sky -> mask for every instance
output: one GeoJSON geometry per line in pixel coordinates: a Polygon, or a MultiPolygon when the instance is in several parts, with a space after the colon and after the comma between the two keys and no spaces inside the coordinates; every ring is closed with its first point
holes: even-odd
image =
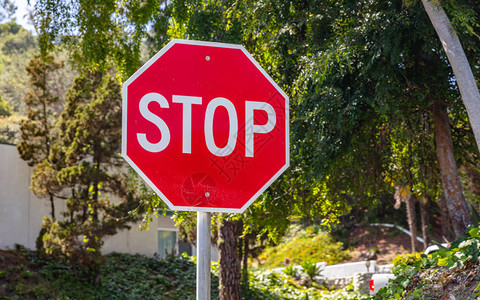
{"type": "Polygon", "coordinates": [[[21,25],[26,29],[32,31],[34,30],[33,26],[28,22],[27,13],[27,9],[32,9],[34,5],[35,1],[36,0],[30,0],[30,4],[28,7],[28,3],[27,0],[14,0],[16,7],[17,5],[17,10],[15,16],[17,23],[21,25]]]}

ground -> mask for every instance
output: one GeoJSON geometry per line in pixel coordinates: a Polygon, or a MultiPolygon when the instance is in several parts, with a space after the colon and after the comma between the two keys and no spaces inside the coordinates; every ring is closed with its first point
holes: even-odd
{"type": "MultiPolygon", "coordinates": [[[[7,250],[0,250],[0,300],[3,296],[19,294],[15,290],[8,292],[11,286],[15,286],[18,282],[22,282],[22,288],[29,290],[31,285],[35,285],[38,281],[38,274],[35,273],[36,269],[35,267],[30,266],[29,261],[22,254],[22,252],[13,250],[5,251],[7,250]],[[28,281],[23,279],[28,277],[28,281]]],[[[23,299],[34,299],[29,295],[24,295],[23,299]]]]}
{"type": "Polygon", "coordinates": [[[5,250],[0,250],[0,270],[7,270],[8,268],[12,268],[22,264],[25,264],[29,262],[22,256],[17,254],[19,253],[17,252],[5,250]]]}
{"type": "Polygon", "coordinates": [[[408,291],[413,291],[415,288],[420,289],[423,295],[432,299],[478,299],[478,295],[475,295],[476,289],[479,285],[480,267],[478,263],[470,262],[462,268],[455,268],[451,269],[443,268],[432,268],[422,273],[418,273],[413,276],[410,284],[407,288],[408,291]]]}
{"type": "Polygon", "coordinates": [[[362,261],[366,260],[367,255],[373,255],[372,251],[376,254],[376,258],[371,259],[377,261],[377,265],[390,264],[397,255],[409,253],[411,248],[410,236],[396,229],[383,227],[375,227],[358,227],[349,231],[349,241],[352,257],[342,263],[362,261]]]}
{"type": "MultiPolygon", "coordinates": [[[[401,287],[401,290],[406,292],[403,299],[443,299],[447,300],[456,299],[480,299],[477,295],[480,279],[480,263],[469,261],[461,268],[457,267],[451,268],[435,266],[420,273],[416,273],[410,277],[406,288],[401,287]]],[[[366,254],[376,252],[377,265],[390,264],[395,256],[402,254],[409,253],[411,248],[410,236],[396,229],[381,227],[358,227],[349,231],[349,240],[352,257],[343,263],[359,261],[365,260],[366,254]]],[[[421,245],[417,244],[417,251],[422,251],[421,245]]]]}

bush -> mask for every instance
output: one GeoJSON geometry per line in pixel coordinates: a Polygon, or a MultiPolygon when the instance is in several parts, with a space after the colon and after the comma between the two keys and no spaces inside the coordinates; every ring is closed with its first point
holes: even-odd
{"type": "MultiPolygon", "coordinates": [[[[70,265],[47,258],[42,258],[34,252],[26,250],[12,250],[13,254],[8,253],[10,258],[15,257],[16,265],[9,262],[8,267],[0,268],[0,299],[154,299],[195,299],[196,271],[195,258],[186,256],[172,257],[163,260],[146,256],[114,253],[105,256],[106,264],[101,272],[100,284],[96,285],[85,279],[85,275],[81,269],[76,270],[70,265]]],[[[313,288],[307,288],[298,284],[293,278],[282,273],[277,273],[270,271],[249,272],[248,285],[242,287],[243,299],[255,300],[314,299],[347,299],[351,300],[368,298],[352,291],[351,287],[335,291],[330,291],[313,288]]],[[[211,299],[219,299],[218,282],[215,263],[212,267],[213,272],[212,276],[211,299]]]]}
{"type": "Polygon", "coordinates": [[[0,95],[0,117],[7,117],[11,115],[13,111],[13,106],[7,101],[2,99],[0,95]]]}
{"type": "Polygon", "coordinates": [[[292,264],[302,265],[306,262],[325,262],[328,264],[336,264],[350,257],[348,250],[342,250],[343,244],[339,242],[335,242],[329,234],[324,232],[317,232],[309,230],[306,230],[291,240],[280,244],[274,247],[268,248],[261,254],[259,258],[264,261],[263,268],[273,268],[283,266],[284,258],[290,258],[292,264]]]}
{"type": "Polygon", "coordinates": [[[312,283],[314,281],[314,277],[319,276],[322,270],[321,270],[320,266],[315,263],[309,262],[310,261],[305,261],[302,265],[302,270],[310,279],[312,283]]]}
{"type": "Polygon", "coordinates": [[[250,273],[248,290],[244,287],[242,291],[243,299],[256,300],[265,300],[296,299],[300,300],[309,299],[325,300],[329,299],[336,300],[357,300],[370,299],[370,297],[353,291],[351,286],[345,288],[340,290],[331,291],[315,289],[316,288],[307,288],[298,284],[297,282],[287,275],[270,271],[265,271],[260,270],[250,273]]]}
{"type": "Polygon", "coordinates": [[[401,255],[396,256],[393,260],[392,262],[394,266],[395,267],[399,265],[412,265],[422,259],[422,253],[418,252],[414,253],[409,253],[401,255]]]}
{"type": "Polygon", "coordinates": [[[297,272],[295,266],[292,264],[288,266],[283,270],[283,273],[291,277],[297,276],[296,275],[297,272]]]}
{"type": "Polygon", "coordinates": [[[428,255],[416,253],[399,257],[394,260],[395,265],[392,271],[398,277],[386,287],[382,288],[375,296],[375,299],[417,299],[420,297],[427,299],[434,298],[442,298],[451,295],[458,298],[464,299],[465,295],[461,291],[471,292],[466,289],[467,282],[470,286],[474,284],[476,288],[473,292],[480,297],[480,277],[476,273],[480,264],[480,228],[476,227],[470,226],[465,236],[452,243],[450,248],[441,248],[436,252],[428,255]],[[462,274],[470,272],[468,280],[463,280],[460,291],[460,295],[453,295],[452,290],[447,289],[443,291],[439,287],[447,288],[449,284],[458,285],[458,280],[454,277],[458,274],[462,274]]]}
{"type": "MultiPolygon", "coordinates": [[[[187,256],[169,257],[165,260],[139,255],[122,254],[114,253],[105,256],[106,264],[102,270],[99,284],[93,284],[86,279],[86,275],[82,269],[76,269],[69,265],[59,261],[41,258],[34,252],[15,250],[18,257],[24,256],[26,260],[19,260],[23,263],[4,269],[0,269],[0,287],[3,291],[0,295],[0,299],[152,299],[194,299],[196,287],[196,267],[193,259],[187,256]]],[[[212,299],[218,299],[218,277],[212,273],[212,299]]]]}

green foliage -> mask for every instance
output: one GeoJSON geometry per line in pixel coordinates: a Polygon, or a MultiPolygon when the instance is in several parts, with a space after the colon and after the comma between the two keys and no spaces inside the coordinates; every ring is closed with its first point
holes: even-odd
{"type": "MultiPolygon", "coordinates": [[[[138,202],[138,206],[130,211],[129,214],[132,217],[142,218],[142,222],[139,226],[139,230],[148,230],[153,218],[161,214],[166,216],[167,212],[167,206],[163,201],[139,176],[133,169],[129,167],[127,177],[126,176],[127,189],[133,193],[134,193],[134,197],[138,202]]],[[[194,239],[186,239],[182,234],[182,227],[179,227],[179,238],[183,241],[190,241],[194,239]]]]}
{"type": "Polygon", "coordinates": [[[8,117],[0,117],[0,143],[4,143],[16,145],[20,140],[20,124],[24,119],[24,117],[15,114],[8,117]]]}
{"type": "MultiPolygon", "coordinates": [[[[153,258],[148,258],[138,255],[112,254],[108,256],[108,262],[103,271],[106,276],[102,279],[106,282],[109,282],[109,286],[104,290],[108,291],[112,290],[114,294],[121,295],[128,299],[156,298],[159,294],[168,299],[177,299],[182,298],[189,299],[193,299],[195,295],[195,290],[196,268],[194,262],[186,256],[176,257],[169,256],[166,260],[160,260],[153,258]],[[132,282],[137,282],[137,286],[132,286],[132,282]],[[106,275],[118,273],[115,276],[106,275]]],[[[218,297],[218,280],[216,276],[212,276],[212,290],[213,298],[218,297]]]]}
{"type": "MultiPolygon", "coordinates": [[[[0,270],[0,274],[6,274],[0,277],[0,286],[7,282],[6,290],[0,295],[0,299],[9,299],[16,296],[39,298],[72,299],[159,299],[194,299],[195,295],[196,273],[196,268],[193,260],[187,256],[175,257],[171,256],[163,260],[138,255],[134,255],[113,253],[106,256],[106,264],[102,271],[100,285],[94,285],[86,279],[87,277],[82,270],[78,270],[67,264],[49,259],[40,258],[36,254],[28,252],[22,252],[28,260],[28,264],[21,264],[13,266],[6,270],[0,270]]],[[[218,299],[218,277],[212,274],[212,299],[218,299]]]]}
{"type": "Polygon", "coordinates": [[[64,259],[77,268],[81,268],[91,282],[99,282],[100,270],[105,261],[101,253],[104,237],[115,234],[119,230],[128,227],[128,223],[137,220],[138,216],[128,212],[138,207],[133,194],[126,182],[126,175],[122,172],[123,162],[119,156],[121,136],[121,106],[120,85],[112,75],[94,71],[85,71],[75,81],[66,98],[66,105],[57,124],[59,133],[52,146],[49,164],[42,164],[38,178],[46,180],[52,189],[66,192],[64,219],[59,220],[45,219],[42,226],[44,230],[43,243],[46,253],[52,256],[64,259]],[[53,174],[53,180],[48,179],[49,174],[53,174]],[[112,197],[118,197],[114,203],[112,197]]]}
{"type": "Polygon", "coordinates": [[[313,282],[315,277],[318,276],[320,276],[322,270],[320,266],[315,262],[305,261],[301,264],[302,268],[302,271],[310,278],[310,282],[313,282]]]}
{"type": "Polygon", "coordinates": [[[26,96],[28,89],[28,76],[26,69],[29,62],[35,54],[36,40],[31,33],[20,26],[13,21],[0,25],[0,93],[4,99],[14,106],[15,111],[24,113],[24,107],[23,100],[26,96]]]}
{"type": "Polygon", "coordinates": [[[457,271],[461,273],[463,269],[467,266],[473,267],[478,266],[480,255],[480,227],[470,226],[465,236],[452,243],[449,248],[440,248],[438,251],[428,255],[420,254],[414,254],[396,259],[395,265],[392,271],[398,277],[390,283],[387,287],[383,288],[376,294],[375,299],[418,299],[419,294],[426,296],[432,293],[439,293],[433,287],[432,279],[433,277],[439,280],[453,274],[457,271]],[[442,278],[439,274],[444,274],[442,278]]]}
{"type": "Polygon", "coordinates": [[[5,100],[0,96],[0,117],[7,117],[11,115],[13,111],[13,107],[10,103],[5,100]]]}
{"type": "Polygon", "coordinates": [[[147,26],[152,17],[162,12],[159,1],[150,0],[146,1],[133,0],[129,1],[60,1],[42,0],[35,2],[35,10],[42,13],[34,14],[34,21],[39,31],[39,41],[41,52],[46,53],[52,50],[59,40],[69,46],[73,58],[80,69],[85,67],[105,71],[109,69],[113,63],[124,78],[132,74],[138,68],[140,60],[141,41],[146,35],[147,26]]]}
{"type": "Polygon", "coordinates": [[[24,160],[31,166],[35,166],[40,162],[47,159],[50,154],[50,147],[54,142],[55,134],[53,129],[58,116],[55,112],[55,106],[58,102],[59,98],[53,95],[51,83],[47,80],[55,71],[62,67],[62,63],[55,60],[53,56],[44,56],[36,55],[28,64],[27,69],[30,79],[30,84],[31,88],[24,100],[27,108],[27,118],[20,125],[20,129],[22,133],[22,140],[18,146],[20,157],[24,160]]]}
{"type": "Polygon", "coordinates": [[[23,53],[27,51],[36,47],[36,41],[31,32],[27,31],[21,27],[17,32],[13,31],[7,31],[4,33],[0,34],[1,38],[2,38],[1,47],[2,52],[8,55],[19,54],[23,53]]]}
{"type": "Polygon", "coordinates": [[[272,268],[282,266],[285,258],[289,258],[293,264],[302,265],[305,263],[313,264],[319,262],[325,262],[328,264],[335,264],[349,258],[348,250],[342,250],[342,244],[339,242],[335,242],[329,234],[321,231],[307,231],[299,234],[290,240],[282,243],[274,247],[268,248],[258,257],[262,260],[264,258],[265,262],[262,266],[265,268],[272,268]]]}
{"type": "Polygon", "coordinates": [[[241,42],[243,37],[242,32],[242,25],[241,23],[245,8],[248,4],[232,1],[199,1],[187,3],[184,1],[172,1],[172,21],[167,33],[174,38],[182,38],[220,42],[235,43],[241,42]]]}
{"type": "MultiPolygon", "coordinates": [[[[314,42],[305,44],[306,53],[300,61],[301,65],[296,88],[297,97],[293,101],[292,125],[293,139],[298,143],[291,155],[303,173],[316,178],[328,193],[328,197],[334,204],[348,206],[371,206],[387,195],[392,194],[392,184],[409,184],[417,195],[424,199],[436,199],[441,192],[441,183],[437,164],[432,121],[432,106],[434,102],[448,103],[451,120],[459,120],[460,132],[471,131],[463,126],[465,110],[460,103],[459,91],[452,83],[451,71],[442,48],[420,1],[405,6],[403,1],[344,1],[339,12],[332,8],[329,18],[322,15],[322,22],[331,18],[329,32],[324,32],[325,43],[314,42]]],[[[463,144],[476,145],[470,135],[466,134],[463,144]]],[[[469,149],[456,157],[468,157],[469,149]]]]}
{"type": "Polygon", "coordinates": [[[0,0],[0,22],[2,22],[6,19],[10,18],[15,12],[17,8],[15,4],[15,3],[10,0],[0,0]]]}
{"type": "MultiPolygon", "coordinates": [[[[190,257],[183,255],[178,257],[170,256],[163,260],[137,255],[113,253],[106,256],[106,263],[101,272],[100,284],[95,285],[88,281],[83,271],[62,262],[40,257],[35,253],[23,250],[14,252],[9,256],[10,260],[13,254],[23,258],[16,264],[2,269],[0,259],[0,286],[3,290],[0,299],[34,298],[39,299],[188,299],[195,299],[196,275],[195,257],[190,257]]],[[[326,291],[300,286],[291,278],[281,274],[268,271],[257,271],[249,274],[249,285],[243,287],[243,299],[256,300],[307,299],[316,299],[363,300],[369,297],[355,292],[349,287],[334,291],[326,291]]],[[[219,299],[218,282],[218,277],[216,273],[216,265],[212,265],[213,272],[211,285],[212,299],[219,299]]]]}
{"type": "Polygon", "coordinates": [[[464,41],[468,37],[480,39],[480,28],[478,12],[479,12],[477,7],[471,5],[473,4],[469,1],[448,0],[450,1],[442,1],[441,4],[445,9],[451,16],[451,22],[456,32],[458,32],[463,35],[461,40],[464,41]]]}
{"type": "Polygon", "coordinates": [[[364,300],[371,299],[371,297],[367,295],[356,292],[350,287],[346,286],[348,287],[346,287],[342,289],[330,291],[324,291],[321,295],[319,299],[322,300],[333,300],[337,299],[344,300],[364,300]]]}
{"type": "Polygon", "coordinates": [[[288,266],[287,266],[282,270],[284,274],[285,274],[291,277],[294,277],[297,273],[295,265],[291,264],[288,266]]]}
{"type": "Polygon", "coordinates": [[[351,287],[347,287],[343,289],[332,291],[320,290],[313,288],[308,288],[299,285],[290,277],[284,274],[268,271],[259,271],[261,270],[250,273],[249,282],[249,288],[242,291],[243,298],[246,299],[258,300],[263,299],[269,300],[292,299],[313,299],[324,300],[328,299],[349,300],[357,300],[370,299],[370,297],[353,291],[351,287]]]}
{"type": "MultiPolygon", "coordinates": [[[[31,88],[29,81],[29,75],[26,69],[28,65],[38,52],[37,45],[37,37],[32,35],[32,32],[26,30],[19,25],[12,21],[8,23],[0,24],[0,95],[14,107],[14,111],[24,115],[26,112],[26,106],[23,100],[27,97],[28,92],[31,88]]],[[[55,97],[59,97],[59,103],[63,103],[65,93],[71,84],[75,75],[68,63],[70,58],[66,56],[66,52],[55,49],[60,51],[48,53],[54,55],[56,61],[66,61],[65,66],[49,73],[46,79],[50,88],[49,92],[55,97]]],[[[63,105],[58,105],[55,109],[60,112],[63,105]]]]}
{"type": "Polygon", "coordinates": [[[54,202],[55,194],[60,190],[56,189],[55,174],[51,167],[53,158],[51,151],[51,147],[55,142],[57,134],[54,129],[58,115],[55,111],[59,101],[59,97],[55,96],[53,90],[53,85],[51,79],[52,75],[62,68],[63,64],[56,61],[52,55],[45,56],[35,55],[29,63],[26,69],[29,75],[30,90],[24,100],[26,108],[27,116],[20,124],[21,140],[17,145],[17,149],[21,158],[26,161],[29,166],[33,166],[34,170],[31,182],[30,187],[35,195],[40,198],[47,198],[50,202],[50,215],[53,220],[55,219],[55,206],[54,202]]]}
{"type": "MultiPolygon", "coordinates": [[[[408,146],[412,138],[433,143],[431,131],[427,140],[422,133],[426,131],[411,125],[414,121],[425,125],[420,113],[412,120],[412,114],[400,111],[411,111],[414,106],[429,106],[418,99],[406,102],[407,97],[421,97],[404,80],[424,80],[407,60],[414,60],[420,49],[407,49],[414,46],[416,39],[422,39],[420,35],[412,35],[407,26],[417,27],[422,22],[430,22],[419,14],[423,8],[418,4],[407,9],[400,9],[399,0],[388,5],[382,2],[365,2],[363,6],[345,5],[345,10],[337,16],[339,22],[332,25],[339,35],[323,48],[315,49],[314,55],[306,56],[304,62],[304,71],[300,74],[298,84],[301,92],[298,107],[299,118],[294,121],[294,135],[304,142],[304,148],[300,154],[316,176],[322,176],[335,194],[351,194],[359,200],[373,198],[372,196],[391,192],[388,184],[384,184],[386,175],[391,177],[386,171],[398,171],[410,172],[413,158],[411,154],[404,159],[408,162],[398,168],[396,157],[389,161],[392,155],[390,145],[392,141],[401,144],[401,150],[408,146]],[[403,139],[393,136],[391,131],[396,128],[405,135],[403,139]],[[360,186],[348,182],[369,182],[360,186]],[[329,175],[335,179],[327,181],[329,175]],[[408,126],[404,123],[407,118],[408,126]],[[315,151],[316,147],[322,151],[315,151]]],[[[423,28],[422,36],[435,33],[426,24],[423,28]]],[[[447,86],[446,75],[440,82],[447,86]]],[[[394,179],[405,179],[405,173],[394,179]]],[[[436,74],[445,74],[449,72],[438,72],[436,74]]],[[[413,145],[424,145],[420,142],[413,145]]]]}
{"type": "Polygon", "coordinates": [[[393,260],[392,262],[394,266],[395,267],[399,265],[413,265],[417,262],[422,259],[422,253],[418,252],[414,253],[409,253],[401,255],[396,256],[393,260]]]}
{"type": "Polygon", "coordinates": [[[269,271],[255,271],[249,275],[249,290],[242,290],[242,296],[246,299],[304,299],[309,298],[316,299],[320,296],[320,292],[312,288],[307,289],[297,284],[292,278],[280,273],[269,271]]]}
{"type": "Polygon", "coordinates": [[[25,30],[22,26],[13,21],[9,21],[11,22],[8,22],[0,24],[0,35],[15,34],[19,33],[20,31],[25,30]]]}

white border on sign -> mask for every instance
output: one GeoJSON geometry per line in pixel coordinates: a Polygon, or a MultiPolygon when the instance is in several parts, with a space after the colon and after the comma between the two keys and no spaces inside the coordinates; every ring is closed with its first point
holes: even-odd
{"type": "Polygon", "coordinates": [[[171,210],[190,211],[214,212],[237,213],[243,213],[270,185],[290,166],[290,159],[289,146],[290,142],[289,135],[289,98],[286,94],[266,72],[246,49],[242,45],[189,40],[173,39],[138,70],[126,81],[123,83],[122,120],[122,148],[121,152],[122,156],[127,162],[140,176],[157,194],[167,205],[171,210]],[[286,161],[285,165],[273,176],[266,183],[246,204],[239,209],[223,208],[184,206],[174,206],[168,199],[153,183],[143,172],[127,155],[127,105],[128,101],[127,96],[127,92],[128,86],[175,44],[184,44],[235,49],[240,49],[274,87],[285,99],[285,117],[286,161]]]}

